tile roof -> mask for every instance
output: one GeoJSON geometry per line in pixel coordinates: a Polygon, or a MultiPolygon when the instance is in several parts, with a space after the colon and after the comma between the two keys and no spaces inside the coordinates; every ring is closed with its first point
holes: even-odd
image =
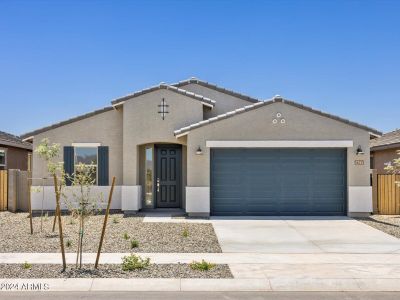
{"type": "Polygon", "coordinates": [[[376,150],[395,147],[400,147],[400,129],[398,129],[391,132],[386,133],[384,134],[380,137],[373,139],[370,140],[370,146],[371,150],[376,150]]]}
{"type": "Polygon", "coordinates": [[[0,132],[0,146],[4,145],[7,146],[11,146],[13,147],[25,149],[32,150],[32,144],[28,142],[24,142],[20,137],[1,131],[0,132]]]}
{"type": "Polygon", "coordinates": [[[236,92],[232,90],[226,89],[224,88],[208,82],[200,80],[194,77],[191,78],[186,80],[180,81],[177,83],[171,84],[172,86],[181,87],[182,87],[189,84],[196,84],[224,93],[253,103],[260,102],[261,100],[236,92]]]}
{"type": "Polygon", "coordinates": [[[25,139],[43,132],[63,126],[77,121],[103,113],[115,109],[111,106],[109,106],[81,115],[53,124],[33,131],[22,134],[20,138],[25,139]]]}
{"type": "Polygon", "coordinates": [[[181,89],[175,86],[170,85],[163,83],[160,84],[146,89],[141,90],[125,96],[115,99],[111,102],[113,106],[120,104],[121,104],[125,101],[135,97],[143,95],[160,89],[165,89],[182,95],[186,96],[213,106],[215,105],[216,101],[198,94],[181,89]]]}
{"type": "Polygon", "coordinates": [[[279,96],[275,96],[273,99],[252,104],[217,116],[206,120],[201,121],[179,129],[174,132],[175,136],[183,134],[192,130],[206,125],[244,113],[264,106],[279,102],[287,104],[310,112],[350,125],[370,132],[377,135],[383,134],[375,129],[374,129],[358,123],[353,122],[349,120],[314,109],[310,107],[302,105],[290,100],[284,99],[279,96]]]}

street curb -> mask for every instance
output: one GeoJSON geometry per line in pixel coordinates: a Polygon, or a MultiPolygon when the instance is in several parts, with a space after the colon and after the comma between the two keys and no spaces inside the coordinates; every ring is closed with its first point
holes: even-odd
{"type": "Polygon", "coordinates": [[[186,279],[164,278],[134,278],[130,279],[112,278],[97,278],[93,279],[83,278],[80,279],[74,278],[68,279],[0,279],[0,292],[30,292],[34,291],[43,292],[73,292],[89,292],[102,291],[115,292],[119,291],[162,292],[189,292],[211,291],[216,292],[263,291],[322,291],[326,292],[331,291],[359,291],[400,291],[400,279],[331,279],[309,278],[294,279],[288,278],[275,278],[271,280],[265,279],[186,279]]]}

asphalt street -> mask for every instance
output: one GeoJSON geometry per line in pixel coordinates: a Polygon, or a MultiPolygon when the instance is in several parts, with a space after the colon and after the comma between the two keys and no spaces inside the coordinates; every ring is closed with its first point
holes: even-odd
{"type": "Polygon", "coordinates": [[[156,299],[171,300],[176,299],[181,300],[212,300],[216,299],[233,300],[247,299],[256,300],[272,299],[277,300],[286,300],[290,299],[303,300],[334,300],[338,299],[345,300],[389,300],[400,299],[400,292],[31,292],[1,292],[0,299],[15,299],[34,300],[61,299],[65,300],[74,299],[87,300],[85,299],[107,300],[130,299],[151,300],[156,299]]]}

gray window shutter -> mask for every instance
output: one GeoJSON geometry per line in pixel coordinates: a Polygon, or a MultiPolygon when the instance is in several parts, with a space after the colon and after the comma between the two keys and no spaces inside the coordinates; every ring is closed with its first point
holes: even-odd
{"type": "Polygon", "coordinates": [[[98,185],[101,186],[108,186],[109,184],[109,147],[107,146],[99,146],[98,149],[98,185]]]}
{"type": "MultiPolygon", "coordinates": [[[[74,147],[70,146],[65,146],[63,156],[64,154],[64,169],[65,173],[71,176],[73,175],[74,171],[74,147]]],[[[69,186],[71,185],[71,179],[70,181],[67,177],[66,180],[66,185],[69,186]]]]}

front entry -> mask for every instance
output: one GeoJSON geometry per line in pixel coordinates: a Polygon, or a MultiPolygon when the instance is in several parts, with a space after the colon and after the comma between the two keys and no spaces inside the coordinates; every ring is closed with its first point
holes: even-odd
{"type": "Polygon", "coordinates": [[[181,203],[181,186],[182,154],[182,149],[181,145],[160,144],[155,146],[156,163],[155,182],[156,208],[179,208],[181,203]]]}

